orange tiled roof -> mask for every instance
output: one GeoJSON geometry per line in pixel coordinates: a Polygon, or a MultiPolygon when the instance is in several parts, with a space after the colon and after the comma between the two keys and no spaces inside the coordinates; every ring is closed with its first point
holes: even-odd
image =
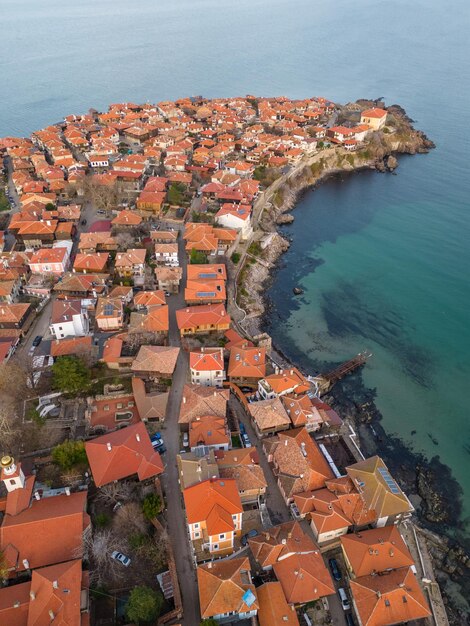
{"type": "Polygon", "coordinates": [[[114,481],[122,479],[137,474],[140,481],[163,473],[163,464],[159,454],[154,451],[148,434],[144,424],[140,422],[136,424],[102,436],[87,442],[85,446],[88,459],[95,483],[99,487],[114,481]]]}
{"type": "Polygon", "coordinates": [[[220,445],[228,445],[230,440],[225,423],[225,419],[220,417],[207,415],[199,417],[192,421],[190,425],[189,436],[190,447],[192,448],[199,445],[211,446],[220,445]]]}
{"type": "Polygon", "coordinates": [[[197,567],[197,573],[201,613],[202,619],[226,613],[242,613],[258,609],[258,603],[256,597],[256,589],[251,582],[249,558],[244,557],[216,562],[211,562],[197,567]],[[243,598],[248,589],[252,592],[254,598],[250,606],[245,604],[243,598]]]}
{"type": "Polygon", "coordinates": [[[158,306],[147,306],[147,313],[140,313],[135,312],[131,313],[129,329],[132,332],[149,332],[166,333],[169,329],[169,312],[168,305],[162,305],[158,306]]]}
{"type": "Polygon", "coordinates": [[[239,345],[231,347],[228,371],[229,377],[242,378],[256,378],[260,379],[264,377],[266,372],[266,349],[251,346],[239,345]]]}
{"type": "Polygon", "coordinates": [[[224,264],[189,264],[187,267],[187,280],[202,280],[206,281],[213,280],[226,280],[227,278],[226,268],[224,264]]]}
{"type": "Polygon", "coordinates": [[[328,570],[319,551],[320,550],[304,554],[296,553],[281,561],[277,561],[273,566],[276,576],[282,586],[286,599],[289,604],[301,604],[319,599],[321,597],[331,595],[335,593],[335,588],[328,570]]]}
{"type": "Polygon", "coordinates": [[[156,290],[154,291],[143,291],[137,292],[134,296],[134,305],[138,307],[140,306],[145,307],[160,305],[166,305],[166,300],[165,295],[163,290],[156,290]]]}
{"type": "Polygon", "coordinates": [[[370,575],[392,569],[396,569],[413,565],[414,561],[396,525],[392,525],[347,535],[341,538],[342,548],[356,577],[370,575]]]}
{"type": "Polygon", "coordinates": [[[200,416],[207,415],[214,415],[226,418],[227,405],[230,391],[226,389],[222,390],[214,387],[209,387],[197,385],[188,385],[183,388],[183,397],[180,412],[179,423],[188,423],[200,416]]]}
{"type": "Polygon", "coordinates": [[[93,344],[93,340],[92,336],[86,336],[84,337],[76,337],[68,339],[56,340],[51,343],[51,356],[56,357],[60,356],[82,354],[91,352],[93,344]]]}
{"type": "Polygon", "coordinates": [[[249,411],[252,417],[260,431],[263,431],[275,428],[281,429],[289,426],[290,422],[289,418],[279,398],[275,398],[273,399],[260,401],[249,404],[249,411]]]}
{"type": "Polygon", "coordinates": [[[176,311],[177,324],[179,329],[188,330],[194,328],[205,326],[214,326],[214,327],[230,325],[231,319],[226,310],[224,304],[215,304],[213,305],[205,305],[188,307],[176,311]]]}
{"type": "Polygon", "coordinates": [[[90,518],[85,511],[87,496],[87,492],[80,492],[69,495],[60,495],[42,499],[38,501],[33,499],[30,506],[15,516],[6,515],[0,528],[0,549],[4,550],[9,546],[14,547],[15,555],[15,562],[10,564],[17,572],[25,570],[24,559],[28,562],[31,569],[75,558],[81,553],[82,543],[82,533],[90,525],[90,518]],[[31,536],[36,539],[31,542],[31,536]]]}
{"type": "Polygon", "coordinates": [[[230,530],[234,529],[232,515],[241,514],[243,509],[235,480],[229,480],[211,479],[186,488],[183,492],[185,504],[187,520],[189,524],[204,522],[209,522],[207,529],[209,535],[213,535],[225,532],[227,523],[226,518],[227,513],[230,518],[230,530]]]}
{"type": "Polygon", "coordinates": [[[296,612],[293,606],[288,604],[285,598],[281,583],[277,581],[266,583],[257,588],[257,592],[259,607],[257,616],[259,622],[259,626],[273,626],[285,624],[288,626],[299,626],[299,623],[296,612]]]}
{"type": "Polygon", "coordinates": [[[431,615],[428,605],[417,580],[410,568],[402,568],[391,572],[384,576],[364,576],[350,581],[350,587],[356,608],[363,626],[387,626],[424,618],[431,615]]]}
{"type": "Polygon", "coordinates": [[[164,346],[142,345],[131,366],[132,371],[137,372],[152,372],[161,374],[169,377],[173,374],[180,351],[179,347],[164,346]]]}
{"type": "Polygon", "coordinates": [[[387,111],[384,109],[379,108],[375,107],[376,108],[373,108],[362,111],[361,116],[361,117],[365,117],[381,119],[387,115],[387,111]]]}
{"type": "Polygon", "coordinates": [[[189,363],[191,369],[199,372],[206,371],[219,371],[224,369],[223,348],[219,347],[209,348],[203,348],[192,350],[190,353],[189,363]]]}
{"type": "Polygon", "coordinates": [[[97,253],[77,253],[73,266],[74,271],[98,272],[102,272],[106,267],[109,257],[108,253],[99,252],[97,253]]]}

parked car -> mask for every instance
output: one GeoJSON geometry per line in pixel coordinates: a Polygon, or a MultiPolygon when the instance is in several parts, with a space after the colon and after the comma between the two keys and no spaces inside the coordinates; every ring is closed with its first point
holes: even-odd
{"type": "Polygon", "coordinates": [[[241,541],[242,546],[246,546],[249,538],[251,538],[256,536],[260,533],[255,529],[252,529],[247,533],[242,536],[241,541]]]}
{"type": "Polygon", "coordinates": [[[87,220],[86,219],[82,219],[81,221],[81,225],[85,225],[87,224],[87,220]]]}
{"type": "Polygon", "coordinates": [[[242,435],[246,433],[246,430],[244,424],[241,422],[239,422],[239,428],[240,432],[242,435]]]}
{"type": "Polygon", "coordinates": [[[163,440],[160,432],[153,433],[155,434],[151,436],[151,440],[152,442],[155,441],[159,440],[159,441],[163,442],[163,440]]]}
{"type": "Polygon", "coordinates": [[[189,445],[189,436],[187,432],[184,432],[183,435],[183,445],[184,447],[188,447],[189,445]]]}
{"type": "Polygon", "coordinates": [[[290,510],[292,515],[295,520],[297,520],[301,519],[301,515],[299,510],[295,503],[292,503],[290,506],[290,510]]]}
{"type": "Polygon", "coordinates": [[[117,551],[113,551],[111,555],[111,558],[118,561],[126,567],[128,567],[129,566],[131,562],[130,558],[117,551]]]}
{"type": "Polygon", "coordinates": [[[346,611],[350,610],[350,604],[348,598],[344,589],[339,587],[338,592],[339,598],[340,598],[343,610],[346,611]]]}
{"type": "Polygon", "coordinates": [[[330,559],[329,560],[329,565],[334,578],[337,581],[341,580],[342,577],[340,569],[336,560],[336,559],[332,558],[330,559]]]}
{"type": "Polygon", "coordinates": [[[251,442],[247,434],[245,433],[241,436],[242,438],[242,442],[245,448],[251,448],[252,446],[251,442]]]}
{"type": "Polygon", "coordinates": [[[171,293],[167,291],[164,292],[166,297],[170,297],[171,295],[171,293]]]}
{"type": "Polygon", "coordinates": [[[42,336],[39,335],[35,337],[32,343],[32,346],[37,347],[39,346],[42,340],[42,336]]]}

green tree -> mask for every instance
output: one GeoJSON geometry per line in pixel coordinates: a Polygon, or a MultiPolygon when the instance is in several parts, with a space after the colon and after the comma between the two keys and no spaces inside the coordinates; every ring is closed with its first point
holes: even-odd
{"type": "Polygon", "coordinates": [[[163,508],[163,504],[160,496],[156,494],[152,493],[146,496],[143,502],[142,506],[142,510],[145,517],[149,520],[153,519],[161,512],[163,508]]]}
{"type": "Polygon", "coordinates": [[[207,262],[207,258],[205,254],[204,253],[193,248],[191,251],[190,256],[190,263],[193,264],[206,264],[207,262]]]}
{"type": "Polygon", "coordinates": [[[52,458],[55,463],[60,466],[62,470],[67,471],[77,466],[87,464],[87,457],[84,442],[82,441],[67,440],[56,446],[52,451],[52,458]]]}
{"type": "Polygon", "coordinates": [[[239,261],[241,257],[241,254],[237,252],[233,252],[231,256],[231,259],[234,264],[238,264],[239,261]]]}
{"type": "Polygon", "coordinates": [[[200,622],[200,626],[218,626],[218,622],[215,619],[211,618],[207,618],[209,619],[205,619],[200,622]]]}
{"type": "Polygon", "coordinates": [[[138,586],[133,588],[130,594],[128,602],[126,606],[126,615],[129,620],[136,624],[143,622],[149,622],[156,619],[159,615],[163,602],[163,598],[161,594],[146,586],[138,586]]]}
{"type": "Polygon", "coordinates": [[[45,205],[45,210],[51,212],[49,211],[54,211],[56,210],[56,206],[51,202],[50,202],[45,205]]]}
{"type": "Polygon", "coordinates": [[[3,190],[0,190],[0,211],[6,211],[10,209],[10,204],[3,190]]]}
{"type": "Polygon", "coordinates": [[[178,183],[172,183],[169,188],[168,193],[168,202],[172,205],[180,205],[183,203],[185,196],[184,196],[186,188],[184,184],[176,182],[178,183]]]}
{"type": "Polygon", "coordinates": [[[86,365],[80,358],[72,356],[64,356],[58,358],[52,367],[53,377],[53,387],[56,389],[66,393],[77,394],[84,392],[88,389],[90,382],[90,372],[86,365]]]}

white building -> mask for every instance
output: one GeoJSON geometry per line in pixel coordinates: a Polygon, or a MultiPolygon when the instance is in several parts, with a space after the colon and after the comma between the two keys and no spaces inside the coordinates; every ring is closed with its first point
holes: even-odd
{"type": "Polygon", "coordinates": [[[56,339],[62,339],[68,337],[86,336],[89,332],[89,320],[87,310],[83,308],[81,300],[64,301],[54,300],[52,310],[50,327],[50,332],[54,335],[56,339]]]}
{"type": "Polygon", "coordinates": [[[223,351],[223,347],[203,347],[190,352],[190,361],[191,383],[206,386],[222,388],[225,377],[223,351]]]}
{"type": "Polygon", "coordinates": [[[160,243],[155,245],[155,257],[157,264],[171,267],[175,267],[179,266],[178,249],[178,244],[174,243],[160,243]]]}
{"type": "Polygon", "coordinates": [[[241,231],[241,239],[244,240],[248,239],[251,235],[253,231],[251,221],[251,207],[248,205],[239,205],[226,203],[220,208],[215,217],[218,225],[224,227],[241,231]]]}

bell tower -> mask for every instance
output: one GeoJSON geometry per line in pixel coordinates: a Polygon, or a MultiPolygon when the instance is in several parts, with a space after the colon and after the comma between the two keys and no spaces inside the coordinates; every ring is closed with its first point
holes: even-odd
{"type": "Polygon", "coordinates": [[[6,455],[1,458],[0,463],[1,472],[0,476],[6,486],[8,493],[24,487],[25,483],[25,477],[21,468],[21,463],[16,465],[13,457],[9,455],[6,455]]]}

